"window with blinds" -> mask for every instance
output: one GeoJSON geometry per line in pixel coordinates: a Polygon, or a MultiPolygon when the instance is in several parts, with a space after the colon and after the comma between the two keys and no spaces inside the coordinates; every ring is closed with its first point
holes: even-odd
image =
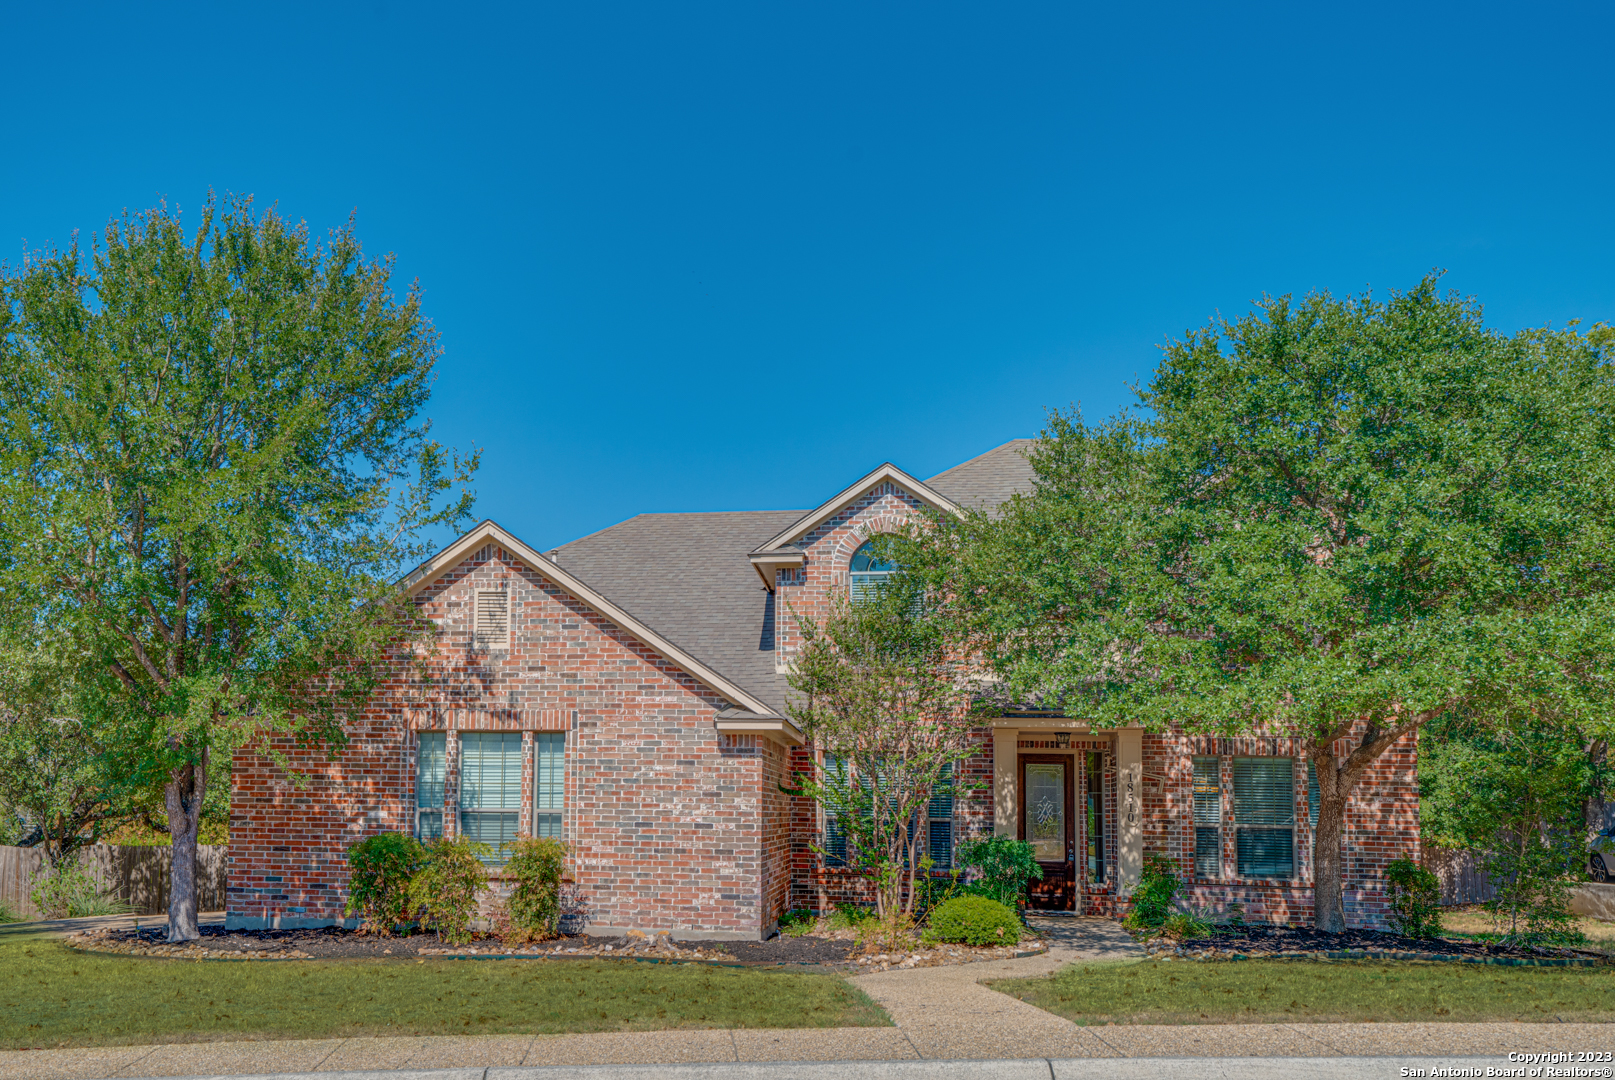
{"type": "MultiPolygon", "coordinates": [[[[839,814],[833,812],[826,808],[824,821],[823,846],[827,867],[848,866],[848,837],[839,814]]],[[[822,777],[824,783],[845,786],[859,783],[866,792],[870,789],[866,779],[854,776],[849,766],[837,757],[825,755],[822,777]]],[[[914,838],[915,821],[909,824],[911,843],[914,838]]],[[[873,814],[873,806],[867,806],[866,817],[873,814]]]]}
{"type": "Polygon", "coordinates": [[[421,732],[418,737],[416,787],[416,837],[423,841],[439,839],[443,834],[443,815],[446,751],[446,732],[421,732]]]}
{"type": "Polygon", "coordinates": [[[944,768],[942,779],[935,789],[927,807],[928,836],[926,853],[932,861],[932,870],[948,870],[952,868],[953,840],[953,794],[952,767],[951,763],[944,768]]]}
{"type": "Polygon", "coordinates": [[[475,732],[460,734],[460,830],[468,839],[484,843],[495,849],[494,861],[503,861],[502,846],[515,839],[519,828],[522,770],[522,738],[519,732],[475,732]]]}
{"type": "Polygon", "coordinates": [[[826,867],[842,867],[847,865],[847,838],[840,826],[839,818],[835,815],[827,812],[825,816],[825,824],[823,836],[823,847],[826,867]]]}
{"type": "Polygon", "coordinates": [[[1211,881],[1220,879],[1222,875],[1222,840],[1221,835],[1222,813],[1220,774],[1220,759],[1216,757],[1194,757],[1193,762],[1193,814],[1195,833],[1194,872],[1197,879],[1211,881]]]}
{"type": "Polygon", "coordinates": [[[565,773],[565,734],[561,732],[540,732],[535,735],[535,780],[534,797],[535,819],[533,836],[562,839],[563,834],[564,789],[565,773]]]}
{"type": "Polygon", "coordinates": [[[1239,878],[1291,878],[1294,874],[1294,833],[1295,819],[1293,758],[1235,758],[1233,762],[1237,871],[1239,878]]]}
{"type": "Polygon", "coordinates": [[[509,627],[508,594],[502,590],[478,590],[475,595],[474,628],[474,642],[476,648],[494,651],[502,651],[508,649],[509,627]]]}

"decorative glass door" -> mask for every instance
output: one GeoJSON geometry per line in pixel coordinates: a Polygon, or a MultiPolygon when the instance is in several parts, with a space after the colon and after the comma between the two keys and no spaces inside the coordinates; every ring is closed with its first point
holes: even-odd
{"type": "Polygon", "coordinates": [[[1072,759],[1064,755],[1023,755],[1021,759],[1021,835],[1033,848],[1034,857],[1043,869],[1044,878],[1029,885],[1029,907],[1071,911],[1075,905],[1075,845],[1073,831],[1073,776],[1072,759]]]}

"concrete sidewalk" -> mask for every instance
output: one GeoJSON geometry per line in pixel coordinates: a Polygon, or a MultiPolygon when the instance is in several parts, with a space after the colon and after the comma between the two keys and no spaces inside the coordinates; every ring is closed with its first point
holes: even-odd
{"type": "MultiPolygon", "coordinates": [[[[1518,1052],[1615,1051],[1615,1024],[1320,1024],[1302,1025],[1112,1026],[1088,1030],[1087,1052],[1069,1052],[1055,1057],[1030,1051],[954,1053],[943,1058],[923,1056],[901,1029],[738,1030],[676,1031],[539,1036],[430,1037],[174,1044],[160,1046],[0,1052],[0,1078],[7,1080],[101,1080],[105,1078],[207,1077],[362,1073],[399,1070],[420,1074],[440,1070],[464,1070],[489,1080],[513,1080],[507,1069],[606,1066],[646,1068],[613,1072],[611,1076],[664,1075],[674,1065],[808,1065],[814,1063],[859,1062],[860,1075],[875,1075],[888,1063],[912,1062],[929,1070],[948,1060],[1036,1062],[1048,1078],[1048,1061],[1082,1059],[1103,1066],[1104,1075],[1144,1075],[1120,1069],[1139,1062],[1154,1070],[1165,1059],[1196,1059],[1207,1076],[1210,1057],[1219,1059],[1211,1073],[1228,1075],[1228,1062],[1245,1059],[1358,1061],[1376,1057],[1425,1066],[1435,1058],[1500,1058],[1518,1052]]],[[[1029,1031],[1028,1047],[1047,1036],[1029,1031]]],[[[585,1075],[571,1070],[533,1076],[585,1075]]]]}

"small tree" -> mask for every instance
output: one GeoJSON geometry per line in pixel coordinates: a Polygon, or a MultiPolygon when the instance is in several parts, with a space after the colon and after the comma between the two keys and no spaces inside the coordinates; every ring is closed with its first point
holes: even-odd
{"type": "Polygon", "coordinates": [[[196,939],[196,845],[212,759],[248,744],[273,752],[272,736],[340,747],[345,720],[369,695],[390,641],[413,630],[389,580],[425,552],[422,529],[455,525],[469,513],[469,497],[440,499],[475,463],[451,463],[419,420],[439,348],[416,294],[393,295],[390,261],[365,260],[350,225],[321,245],[271,212],[256,216],[248,199],[209,200],[190,233],[166,207],[112,221],[85,260],[76,246],[34,254],[0,282],[0,595],[29,613],[35,625],[58,627],[87,652],[96,677],[86,690],[130,781],[161,793],[173,847],[168,934],[172,940],[196,939]]]}
{"type": "Polygon", "coordinates": [[[1588,741],[1575,727],[1534,717],[1510,717],[1498,726],[1455,720],[1439,726],[1426,744],[1421,778],[1423,823],[1428,834],[1478,853],[1495,893],[1485,906],[1508,936],[1564,933],[1570,928],[1569,883],[1586,858],[1584,811],[1588,799],[1601,796],[1609,787],[1609,767],[1588,753],[1588,741]]]}
{"type": "MultiPolygon", "coordinates": [[[[132,789],[117,763],[106,726],[86,710],[80,696],[83,658],[69,643],[37,637],[33,643],[0,648],[0,809],[10,821],[4,843],[40,848],[50,866],[72,862],[83,847],[100,842],[105,834],[143,815],[139,789],[132,789]]],[[[35,627],[11,627],[13,631],[31,634],[35,627]]]]}
{"type": "MultiPolygon", "coordinates": [[[[922,842],[926,806],[958,764],[972,755],[973,708],[964,673],[939,630],[915,601],[914,584],[900,576],[875,595],[855,603],[837,594],[823,623],[798,618],[803,643],[787,681],[795,692],[787,710],[825,760],[812,774],[798,776],[799,792],[818,804],[846,837],[846,862],[873,882],[878,913],[888,924],[913,915],[917,880],[926,859],[922,842]]],[[[970,788],[954,781],[956,791],[970,788]]]]}

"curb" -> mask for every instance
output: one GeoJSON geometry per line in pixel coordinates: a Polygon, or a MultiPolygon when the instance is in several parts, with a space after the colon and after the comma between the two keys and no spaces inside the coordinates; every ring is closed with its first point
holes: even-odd
{"type": "Polygon", "coordinates": [[[1409,1057],[1234,1058],[1162,1058],[938,1060],[722,1063],[711,1064],[503,1067],[461,1069],[284,1073],[229,1077],[203,1075],[165,1080],[1201,1080],[1208,1075],[1256,1080],[1358,1080],[1401,1075],[1404,1064],[1415,1060],[1433,1076],[1440,1067],[1467,1070],[1454,1075],[1485,1076],[1488,1066],[1499,1070],[1509,1066],[1502,1057],[1433,1058],[1409,1057]]]}
{"type": "Polygon", "coordinates": [[[1408,962],[1461,963],[1506,966],[1569,967],[1594,967],[1611,964],[1610,960],[1587,958],[1535,958],[1479,957],[1462,954],[1436,954],[1366,950],[1344,950],[1296,954],[1255,955],[1238,953],[1225,956],[1205,956],[1174,954],[1167,956],[1156,954],[1145,958],[1152,961],[1171,960],[1198,961],[1202,962],[1262,960],[1285,961],[1353,960],[1391,960],[1408,962]]]}

